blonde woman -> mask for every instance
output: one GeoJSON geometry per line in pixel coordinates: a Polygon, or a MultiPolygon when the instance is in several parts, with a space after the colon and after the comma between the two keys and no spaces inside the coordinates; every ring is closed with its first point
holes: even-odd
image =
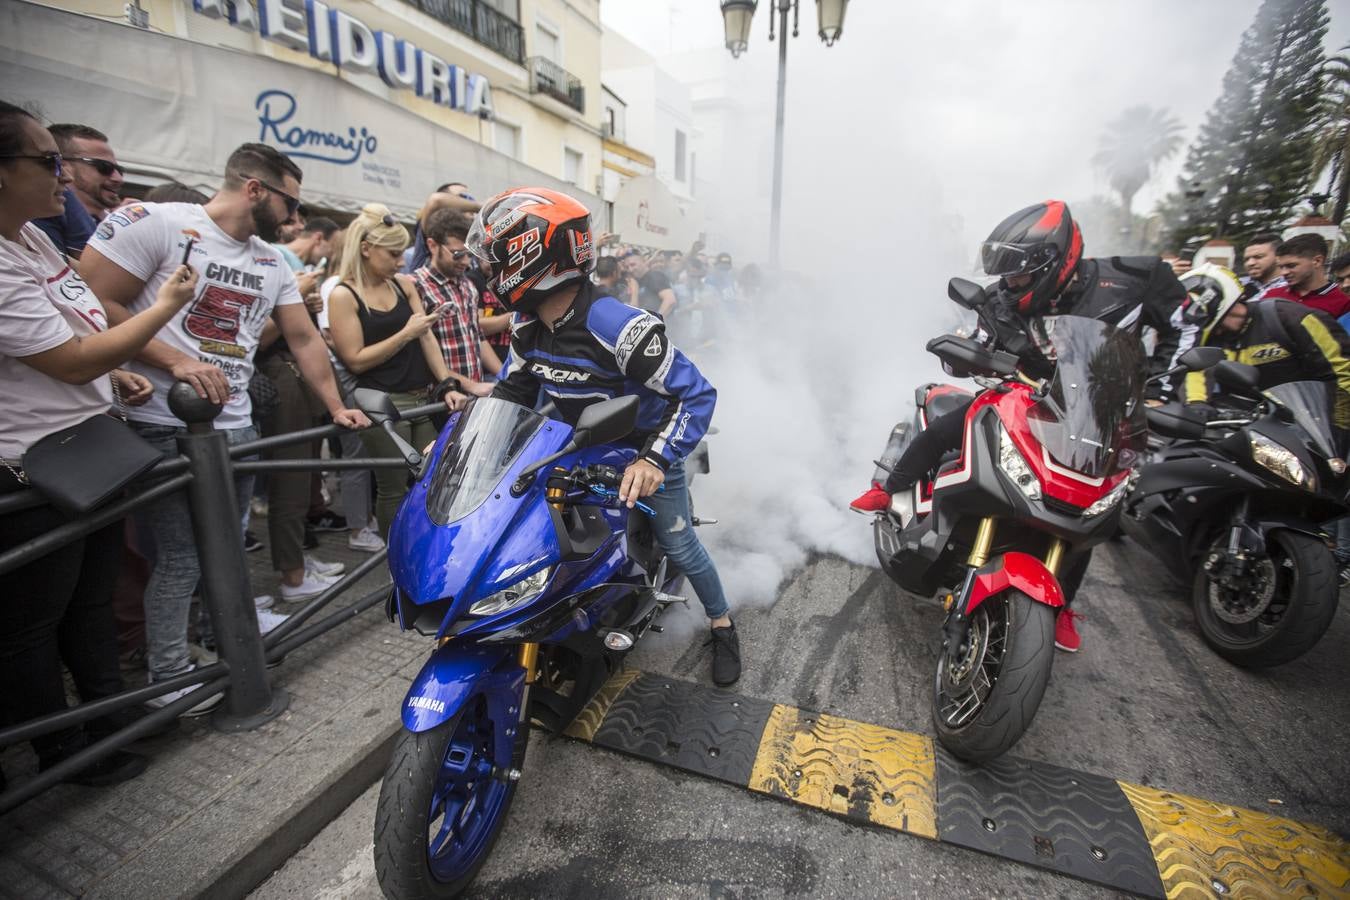
{"type": "MultiPolygon", "coordinates": [[[[400,410],[430,403],[432,387],[450,375],[430,328],[437,316],[426,314],[411,277],[398,274],[402,253],[409,243],[408,233],[382,204],[368,204],[347,228],[343,241],[342,261],[338,269],[339,282],[328,297],[328,322],[336,357],[356,378],[356,386],[388,392],[400,410]]],[[[395,513],[407,490],[407,473],[399,469],[376,469],[376,510],[381,538],[385,538],[395,513]]],[[[437,434],[429,419],[398,423],[399,433],[415,447],[427,446],[437,434]]],[[[397,448],[381,428],[371,428],[360,435],[373,456],[397,457],[397,448]]]]}

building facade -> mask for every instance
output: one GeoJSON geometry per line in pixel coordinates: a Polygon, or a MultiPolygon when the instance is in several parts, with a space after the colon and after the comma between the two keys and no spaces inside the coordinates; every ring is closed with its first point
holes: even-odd
{"type": "Polygon", "coordinates": [[[462,181],[480,198],[511,185],[534,182],[572,190],[595,202],[602,164],[599,0],[131,0],[125,21],[111,22],[102,0],[53,0],[43,5],[17,0],[0,9],[0,72],[13,99],[36,102],[51,121],[80,121],[106,131],[121,160],[146,182],[170,178],[209,188],[218,185],[225,156],[241,142],[262,140],[292,154],[306,171],[305,198],[335,210],[352,211],[376,199],[406,216],[441,182],[462,181]]]}

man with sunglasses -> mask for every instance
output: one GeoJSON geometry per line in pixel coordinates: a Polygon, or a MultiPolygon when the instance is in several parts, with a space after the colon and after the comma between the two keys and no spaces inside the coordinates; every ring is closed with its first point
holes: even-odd
{"type": "Polygon", "coordinates": [[[55,124],[49,128],[74,179],[73,189],[84,208],[95,221],[101,221],[121,203],[120,190],[124,182],[124,171],[118,162],[106,135],[90,126],[78,124],[55,124]]]}
{"type": "MultiPolygon", "coordinates": [[[[168,456],[177,456],[176,439],[185,426],[170,410],[166,397],[176,381],[188,382],[200,396],[224,406],[212,424],[236,445],[256,438],[247,388],[264,326],[274,321],[304,380],[338,424],[354,429],[370,424],[362,412],[346,408],[338,393],[326,346],[305,308],[293,273],[273,246],[280,225],[296,216],[301,172],[291,159],[264,144],[244,144],[228,157],[223,188],[204,206],[190,203],[132,204],[112,212],[102,223],[80,259],[81,275],[103,301],[113,325],[145,307],[167,275],[185,260],[202,274],[197,294],[128,367],[149,379],[155,387],[153,399],[130,414],[131,423],[141,436],[168,456]]],[[[180,492],[149,505],[137,514],[138,523],[152,536],[157,558],[146,589],[147,655],[151,679],[159,682],[188,670],[186,634],[191,595],[200,573],[186,501],[180,492]]],[[[252,476],[236,478],[237,503],[244,510],[251,494],[252,476]]],[[[303,578],[309,567],[295,562],[303,578]]],[[[303,529],[303,514],[293,527],[303,529]]]]}
{"type": "Polygon", "coordinates": [[[423,235],[428,256],[427,263],[412,274],[427,314],[438,314],[431,328],[452,377],[459,381],[463,389],[478,396],[487,396],[494,385],[484,381],[484,373],[495,377],[500,371],[501,361],[482,333],[478,319],[480,296],[477,288],[468,276],[471,254],[464,242],[468,234],[468,225],[463,214],[446,208],[433,210],[418,231],[423,235]]]}
{"type": "MultiPolygon", "coordinates": [[[[1018,355],[1020,368],[1042,378],[1054,368],[1040,351],[1035,324],[1046,316],[1069,315],[1093,318],[1139,335],[1148,326],[1158,335],[1149,365],[1154,375],[1174,369],[1178,356],[1195,344],[1199,327],[1182,315],[1187,293],[1169,265],[1157,257],[1083,258],[1083,237],[1065,202],[1051,200],[1014,212],[995,228],[980,249],[984,273],[999,279],[987,309],[998,333],[982,336],[993,345],[1018,355]]],[[[909,443],[884,483],[877,483],[850,504],[850,509],[867,515],[889,509],[892,494],[908,490],[934,469],[947,451],[961,448],[966,415],[973,398],[935,419],[909,443]]],[[[1068,599],[1057,620],[1055,638],[1057,648],[1075,653],[1081,644],[1069,606],[1087,568],[1090,551],[1071,558],[1065,564],[1060,582],[1068,599]]],[[[1148,385],[1148,402],[1156,404],[1177,394],[1179,379],[1167,376],[1148,385]]]]}

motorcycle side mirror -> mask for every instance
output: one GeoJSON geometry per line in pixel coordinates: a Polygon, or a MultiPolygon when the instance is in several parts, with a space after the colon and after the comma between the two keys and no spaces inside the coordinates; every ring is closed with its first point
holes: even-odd
{"type": "Polygon", "coordinates": [[[1223,360],[1213,367],[1213,374],[1217,384],[1235,393],[1240,394],[1259,396],[1259,386],[1260,380],[1259,371],[1253,366],[1239,363],[1229,360],[1223,360]]]}
{"type": "Polygon", "coordinates": [[[984,289],[978,284],[965,278],[953,277],[948,284],[948,295],[951,300],[960,306],[973,311],[984,305],[987,298],[984,289]]]}
{"type": "Polygon", "coordinates": [[[636,426],[640,400],[634,395],[609,399],[586,407],[580,414],[570,443],[574,449],[581,449],[618,440],[628,435],[636,426]]]}
{"type": "Polygon", "coordinates": [[[1178,358],[1178,363],[1188,371],[1202,371],[1213,367],[1224,360],[1225,356],[1223,351],[1217,347],[1193,347],[1178,358]]]}
{"type": "Polygon", "coordinates": [[[356,404],[375,424],[382,424],[386,421],[396,422],[400,420],[401,415],[388,393],[368,388],[357,388],[353,393],[353,397],[356,404]]]}
{"type": "Polygon", "coordinates": [[[523,469],[511,488],[512,495],[518,497],[528,490],[538,472],[564,456],[577,450],[618,440],[628,435],[636,425],[639,407],[639,399],[632,395],[606,400],[586,407],[580,414],[571,439],[557,452],[535,462],[523,469]]]}

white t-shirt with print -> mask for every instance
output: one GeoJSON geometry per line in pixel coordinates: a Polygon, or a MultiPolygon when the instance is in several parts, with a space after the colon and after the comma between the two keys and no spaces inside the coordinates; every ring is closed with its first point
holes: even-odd
{"type": "MultiPolygon", "coordinates": [[[[230,400],[213,424],[218,430],[248,427],[251,409],[247,386],[253,372],[254,355],[264,326],[275,306],[303,303],[294,276],[276,249],[255,236],[241,243],[222,231],[200,205],[185,203],[146,203],[120,207],[102,221],[88,245],[146,285],[129,310],[136,313],[152,305],[159,289],[180,264],[190,231],[196,239],[190,262],[201,275],[196,296],[155,337],[191,357],[220,367],[230,383],[230,400]]],[[[169,371],[134,361],[129,367],[150,379],[156,390],[150,402],[129,412],[131,420],[166,425],[182,425],[169,409],[166,396],[175,382],[169,371]]]]}
{"type": "Polygon", "coordinates": [[[19,243],[0,238],[0,456],[14,464],[38,439],[109,410],[113,397],[110,379],[104,375],[85,385],[71,385],[43,374],[20,360],[55,348],[74,338],[106,331],[108,324],[105,312],[97,298],[42,231],[30,223],[22,226],[19,243]]]}

